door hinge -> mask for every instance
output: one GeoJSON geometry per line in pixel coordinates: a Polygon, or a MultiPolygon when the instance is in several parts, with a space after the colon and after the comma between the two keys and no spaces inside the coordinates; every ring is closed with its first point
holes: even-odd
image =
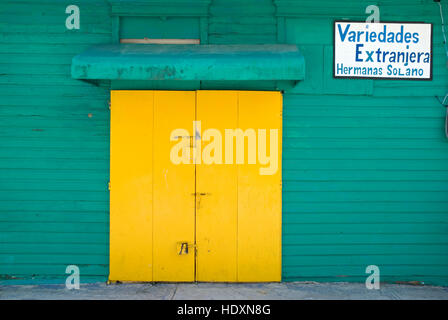
{"type": "Polygon", "coordinates": [[[108,189],[110,192],[111,188],[111,184],[109,180],[108,185],[108,189]]]}

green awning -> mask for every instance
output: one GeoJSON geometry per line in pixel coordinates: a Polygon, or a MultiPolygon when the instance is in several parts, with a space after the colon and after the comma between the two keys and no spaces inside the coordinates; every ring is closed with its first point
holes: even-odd
{"type": "Polygon", "coordinates": [[[292,80],[296,81],[304,79],[305,71],[305,60],[296,45],[179,45],[125,44],[95,45],[72,59],[72,77],[76,79],[121,80],[232,80],[236,81],[245,80],[292,80]]]}

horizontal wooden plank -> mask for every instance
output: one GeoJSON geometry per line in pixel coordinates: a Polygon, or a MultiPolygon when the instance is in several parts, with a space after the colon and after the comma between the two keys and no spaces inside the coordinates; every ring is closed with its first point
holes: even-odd
{"type": "Polygon", "coordinates": [[[400,191],[408,191],[415,192],[422,191],[427,192],[434,191],[439,192],[448,191],[448,180],[444,181],[398,181],[394,182],[378,181],[365,181],[363,184],[358,181],[342,181],[334,182],[330,181],[320,182],[306,182],[298,180],[293,181],[283,181],[282,186],[283,190],[290,192],[306,192],[310,191],[317,192],[362,192],[389,191],[393,192],[400,191]]]}
{"type": "Polygon", "coordinates": [[[79,254],[87,254],[92,255],[107,256],[109,252],[109,244],[83,244],[61,243],[0,243],[0,254],[5,255],[19,255],[35,254],[44,255],[48,254],[55,255],[61,254],[61,255],[69,253],[74,255],[79,254]]]}
{"type": "Polygon", "coordinates": [[[102,222],[47,222],[49,221],[41,222],[36,221],[30,224],[28,221],[15,221],[13,222],[2,222],[0,225],[0,232],[47,232],[51,233],[55,232],[58,233],[62,232],[73,233],[100,233],[100,234],[109,232],[109,224],[102,222]]]}
{"type": "MultiPolygon", "coordinates": [[[[16,0],[14,1],[4,2],[0,4],[0,12],[21,16],[32,16],[38,19],[44,20],[46,17],[69,16],[65,12],[68,4],[61,2],[57,2],[50,0],[16,0]]],[[[94,16],[104,18],[95,20],[97,21],[102,21],[106,24],[105,18],[109,17],[109,13],[110,7],[104,1],[92,0],[80,0],[76,3],[80,8],[82,13],[87,17],[95,18],[94,16]]]]}
{"type": "MultiPolygon", "coordinates": [[[[104,8],[104,1],[100,0],[79,0],[76,2],[83,5],[83,6],[88,4],[89,6],[90,7],[95,8],[99,6],[104,8]]],[[[10,2],[5,4],[5,7],[9,6],[22,5],[35,4],[37,0],[15,0],[14,2],[10,2]]],[[[54,0],[39,0],[39,4],[46,5],[54,5],[54,0]]]]}
{"type": "Polygon", "coordinates": [[[104,141],[105,139],[100,137],[94,138],[88,140],[84,140],[76,138],[70,138],[60,137],[52,139],[51,138],[41,139],[37,137],[23,138],[9,137],[8,140],[4,139],[0,139],[0,148],[40,148],[43,150],[47,149],[62,148],[65,146],[71,146],[67,149],[80,149],[85,148],[86,152],[90,149],[96,149],[99,154],[107,154],[109,149],[108,141],[104,141]]]}
{"type": "Polygon", "coordinates": [[[60,23],[61,19],[59,13],[59,17],[50,17],[50,19],[59,22],[59,23],[49,24],[50,21],[42,22],[36,21],[31,17],[19,17],[19,21],[11,19],[11,17],[8,17],[0,22],[0,30],[7,30],[8,33],[23,33],[30,32],[44,34],[50,33],[55,34],[59,33],[64,34],[68,34],[74,32],[87,35],[94,34],[106,34],[110,36],[111,32],[110,25],[103,22],[108,20],[107,16],[102,19],[98,19],[98,16],[89,18],[91,19],[84,22],[84,16],[82,26],[79,30],[68,30],[65,25],[65,23],[60,23]],[[28,23],[24,22],[28,20],[28,23]]]}
{"type": "Polygon", "coordinates": [[[51,106],[39,106],[31,105],[27,106],[21,105],[12,105],[0,108],[0,117],[1,121],[7,121],[3,118],[7,118],[12,122],[16,121],[24,123],[29,120],[51,120],[55,121],[60,120],[80,120],[87,121],[85,120],[102,121],[104,124],[109,125],[110,114],[108,108],[104,104],[106,103],[95,103],[94,99],[91,103],[87,104],[81,103],[67,106],[63,105],[51,106]]]}
{"type": "MultiPolygon", "coordinates": [[[[68,276],[65,272],[67,264],[54,264],[42,262],[39,264],[34,263],[30,264],[0,264],[0,274],[5,275],[10,274],[19,277],[22,275],[63,275],[68,276]]],[[[103,275],[108,274],[109,266],[105,264],[104,265],[86,264],[79,264],[78,266],[80,270],[80,275],[103,275]]]]}
{"type": "Polygon", "coordinates": [[[437,139],[423,139],[401,138],[369,138],[359,137],[337,138],[320,138],[308,137],[304,139],[295,137],[283,137],[283,148],[285,153],[288,153],[290,148],[293,149],[304,149],[325,150],[329,149],[362,150],[368,149],[374,152],[377,150],[381,151],[386,149],[401,150],[435,149],[442,150],[446,150],[448,146],[446,138],[442,137],[437,139]]]}
{"type": "Polygon", "coordinates": [[[32,115],[28,116],[22,115],[18,115],[11,117],[5,117],[0,115],[0,128],[4,126],[13,126],[16,128],[23,127],[21,128],[43,127],[56,128],[60,127],[83,128],[88,128],[93,126],[96,128],[103,128],[110,129],[109,119],[105,119],[105,112],[98,117],[98,112],[96,115],[92,112],[90,113],[86,112],[82,114],[62,117],[60,117],[41,115],[32,115]]]}
{"type": "MultiPolygon", "coordinates": [[[[49,128],[45,127],[33,126],[34,127],[18,128],[4,127],[0,127],[0,137],[38,138],[41,139],[51,138],[68,139],[89,139],[91,138],[108,139],[109,135],[109,131],[106,127],[100,128],[92,127],[87,130],[83,130],[80,128],[49,128]]],[[[84,129],[88,129],[85,126],[84,129]]]]}
{"type": "MultiPolygon", "coordinates": [[[[12,211],[6,211],[0,210],[0,222],[10,222],[33,223],[44,223],[48,222],[67,223],[92,223],[90,222],[108,224],[109,220],[109,211],[68,211],[64,212],[58,211],[54,212],[48,211],[40,211],[36,210],[32,211],[22,211],[18,210],[12,211]]],[[[104,226],[99,225],[100,229],[104,226]]]]}
{"type": "Polygon", "coordinates": [[[283,164],[285,170],[292,169],[300,170],[307,169],[311,170],[315,169],[328,170],[426,170],[430,168],[433,170],[440,170],[444,171],[448,170],[448,163],[444,160],[432,160],[410,159],[404,160],[386,159],[364,160],[360,159],[356,160],[345,159],[343,160],[339,159],[325,160],[315,159],[317,160],[292,160],[284,159],[283,164]]]}
{"type": "Polygon", "coordinates": [[[237,23],[239,24],[246,25],[253,28],[256,26],[272,25],[276,25],[277,21],[275,17],[270,15],[262,16],[232,16],[226,15],[228,16],[215,16],[208,18],[210,19],[209,26],[224,24],[228,25],[237,23]]]}
{"type": "Polygon", "coordinates": [[[65,149],[52,147],[45,148],[41,144],[40,146],[30,147],[25,149],[21,147],[4,147],[0,154],[0,158],[11,159],[16,159],[39,158],[46,159],[69,158],[90,160],[88,159],[109,160],[109,148],[104,145],[100,148],[91,147],[89,144],[84,144],[85,148],[77,148],[74,146],[65,149]]]}
{"type": "MultiPolygon", "coordinates": [[[[305,223],[301,222],[293,223],[292,222],[284,223],[282,229],[282,233],[284,237],[293,236],[298,234],[303,235],[314,235],[318,234],[325,235],[330,235],[335,234],[340,235],[361,234],[379,237],[388,234],[404,234],[408,235],[417,234],[428,234],[432,235],[443,234],[448,234],[448,224],[440,222],[411,223],[406,221],[397,223],[387,222],[369,223],[365,222],[359,223],[353,222],[351,223],[325,222],[327,221],[319,223],[305,223]]],[[[11,227],[15,226],[13,222],[11,227]]],[[[20,227],[19,225],[14,228],[20,227]]]]}
{"type": "Polygon", "coordinates": [[[361,137],[370,139],[385,138],[403,138],[407,139],[411,138],[418,139],[437,139],[445,136],[444,127],[440,121],[439,127],[427,128],[393,127],[387,128],[379,127],[381,126],[367,128],[359,127],[355,128],[347,127],[332,128],[324,127],[323,126],[310,128],[306,127],[296,128],[291,128],[285,127],[283,131],[284,137],[291,138],[307,138],[311,137],[318,138],[342,138],[361,137]]]}
{"type": "Polygon", "coordinates": [[[357,256],[380,255],[419,255],[423,256],[430,255],[446,255],[446,245],[440,244],[365,244],[354,243],[350,244],[321,244],[323,245],[303,244],[291,245],[287,244],[282,247],[282,257],[302,256],[304,255],[311,256],[319,256],[353,255],[357,256]]]}
{"type": "Polygon", "coordinates": [[[414,233],[408,234],[400,233],[402,234],[366,234],[360,233],[358,234],[308,234],[304,235],[300,234],[293,234],[283,235],[283,243],[287,243],[289,245],[300,245],[309,244],[318,245],[329,244],[340,245],[344,244],[347,245],[356,243],[359,244],[441,244],[448,245],[448,234],[418,234],[414,233]]]}
{"type": "MultiPolygon", "coordinates": [[[[74,32],[61,34],[62,33],[48,33],[42,34],[25,32],[23,33],[10,33],[4,32],[0,34],[0,41],[8,43],[21,43],[25,42],[29,43],[58,44],[71,43],[90,44],[94,44],[107,43],[111,41],[111,36],[108,34],[86,34],[74,32]]],[[[2,18],[0,14],[0,19],[2,18]]]]}
{"type": "MultiPolygon", "coordinates": [[[[36,96],[45,96],[48,98],[55,96],[64,96],[68,97],[73,96],[80,96],[80,88],[77,86],[63,86],[59,87],[43,86],[35,85],[27,87],[27,90],[23,90],[23,86],[17,85],[2,85],[0,88],[0,93],[3,96],[8,96],[21,95],[23,99],[27,99],[36,96]]],[[[83,88],[82,92],[88,95],[97,95],[97,97],[104,97],[108,93],[108,89],[94,86],[91,86],[83,88]]]]}
{"type": "Polygon", "coordinates": [[[444,126],[445,122],[445,119],[440,113],[438,117],[390,117],[377,118],[375,117],[353,117],[331,117],[324,115],[314,117],[294,116],[290,116],[284,123],[284,130],[299,128],[332,128],[336,129],[343,128],[373,128],[377,129],[388,128],[408,128],[412,129],[429,128],[439,128],[444,126]]]}
{"type": "Polygon", "coordinates": [[[354,106],[360,108],[383,108],[394,107],[392,108],[400,107],[411,108],[415,107],[419,108],[426,107],[440,107],[440,105],[434,97],[422,97],[408,98],[404,96],[400,99],[388,97],[362,96],[352,96],[348,97],[343,95],[310,95],[288,94],[284,94],[284,106],[294,106],[298,107],[305,106],[313,106],[346,107],[354,106]]]}
{"type": "Polygon", "coordinates": [[[26,199],[29,201],[53,201],[61,200],[68,201],[108,201],[109,197],[107,190],[87,191],[75,191],[53,190],[40,190],[33,190],[30,192],[26,190],[22,191],[10,190],[4,191],[0,190],[0,201],[6,201],[4,200],[10,201],[26,199]]]}
{"type": "Polygon", "coordinates": [[[0,101],[0,106],[5,106],[12,107],[16,106],[43,107],[42,112],[46,113],[47,108],[57,107],[61,110],[69,112],[69,108],[74,109],[89,110],[89,108],[106,109],[108,110],[109,101],[109,93],[105,93],[92,96],[52,96],[51,98],[39,96],[34,96],[33,99],[24,99],[20,96],[4,96],[0,101]]]}
{"type": "MultiPolygon", "coordinates": [[[[25,25],[29,24],[48,25],[60,25],[65,27],[65,20],[69,15],[65,13],[65,7],[57,14],[42,14],[42,12],[34,12],[30,10],[16,12],[13,14],[0,11],[0,21],[7,23],[25,25]]],[[[76,33],[78,31],[82,31],[84,27],[90,24],[99,24],[106,26],[111,20],[109,16],[100,12],[96,13],[91,13],[85,12],[83,13],[80,9],[80,30],[66,30],[68,31],[72,31],[72,33],[76,33]]],[[[10,32],[6,25],[3,30],[10,32]]]]}
{"type": "Polygon", "coordinates": [[[276,35],[277,31],[277,27],[275,23],[269,24],[264,24],[258,25],[255,29],[251,25],[239,23],[213,23],[213,19],[209,26],[209,31],[208,29],[210,35],[229,34],[239,34],[243,35],[264,34],[265,36],[268,34],[276,35]]]}
{"type": "Polygon", "coordinates": [[[88,244],[86,243],[97,244],[109,244],[109,233],[85,233],[77,232],[73,233],[63,232],[40,232],[28,231],[26,232],[4,232],[0,233],[0,239],[2,243],[36,243],[34,244],[43,243],[54,244],[59,243],[88,244]]]}
{"type": "Polygon", "coordinates": [[[250,4],[238,2],[232,6],[228,5],[224,5],[220,6],[216,5],[210,6],[210,10],[209,13],[211,17],[218,16],[250,16],[260,16],[273,15],[275,11],[274,5],[258,4],[254,3],[250,4]]]}
{"type": "Polygon", "coordinates": [[[36,191],[104,191],[107,187],[107,180],[103,179],[96,180],[77,180],[73,181],[67,180],[40,180],[36,179],[34,180],[17,180],[4,182],[0,182],[0,190],[5,192],[10,191],[25,191],[29,192],[36,191]]]}
{"type": "Polygon", "coordinates": [[[53,255],[45,254],[16,254],[0,254],[0,269],[2,269],[2,265],[7,264],[13,264],[17,265],[26,264],[52,264],[79,265],[109,265],[109,255],[93,254],[76,255],[68,251],[64,254],[51,254],[53,255]]]}
{"type": "MultiPolygon", "coordinates": [[[[328,191],[310,191],[304,192],[290,191],[283,189],[283,198],[285,202],[365,202],[363,201],[370,202],[374,201],[381,202],[402,202],[406,201],[411,202],[443,202],[447,200],[445,191],[354,191],[340,192],[336,191],[332,192],[328,191]]],[[[0,192],[0,199],[4,198],[2,192],[0,192]]],[[[8,197],[5,194],[4,197],[8,197]]]]}
{"type": "Polygon", "coordinates": [[[43,77],[45,74],[66,75],[70,73],[70,64],[62,65],[35,64],[30,65],[26,65],[2,63],[0,66],[0,70],[5,74],[13,74],[17,75],[19,74],[23,75],[32,74],[39,74],[43,77]]]}
{"type": "Polygon", "coordinates": [[[345,214],[350,213],[355,213],[359,214],[366,213],[375,213],[379,212],[386,213],[394,213],[398,212],[405,213],[417,213],[421,214],[426,212],[439,213],[444,213],[448,212],[448,201],[435,202],[417,201],[396,201],[392,202],[380,201],[380,199],[376,199],[372,201],[365,201],[361,202],[357,201],[333,201],[305,202],[297,200],[292,196],[287,199],[283,197],[283,202],[282,207],[284,212],[325,213],[345,214]]]}
{"type": "MultiPolygon", "coordinates": [[[[17,275],[13,276],[9,275],[5,275],[4,277],[0,277],[0,285],[31,285],[54,284],[65,285],[67,274],[63,276],[59,275],[17,275]]],[[[80,282],[81,284],[85,283],[86,284],[98,282],[107,282],[108,278],[108,274],[104,274],[102,275],[85,275],[80,278],[80,282]]]]}
{"type": "MultiPolygon", "coordinates": [[[[328,266],[283,266],[282,271],[285,277],[292,275],[310,278],[323,277],[335,277],[334,281],[345,281],[345,278],[352,276],[356,276],[361,277],[365,280],[367,276],[365,272],[367,265],[345,265],[333,266],[328,266]]],[[[380,266],[381,279],[391,276],[398,277],[404,279],[409,276],[413,280],[418,280],[422,276],[435,276],[447,278],[445,271],[446,267],[445,265],[439,266],[428,266],[424,265],[416,266],[399,265],[395,266],[387,265],[380,266]]]]}
{"type": "MultiPolygon", "coordinates": [[[[332,154],[333,149],[323,150],[289,148],[283,150],[284,154],[282,159],[290,161],[297,161],[315,159],[323,160],[327,159],[334,160],[338,159],[361,160],[377,159],[384,160],[416,159],[429,160],[442,160],[448,158],[447,150],[443,149],[435,149],[426,151],[423,153],[419,149],[379,150],[372,151],[363,149],[359,150],[355,150],[351,149],[347,150],[344,149],[336,150],[332,154]]],[[[2,145],[3,149],[0,153],[0,158],[8,159],[17,158],[36,158],[55,159],[62,158],[85,159],[108,159],[109,155],[108,146],[104,142],[99,148],[89,143],[80,143],[76,146],[64,149],[55,145],[48,145],[43,141],[37,144],[29,143],[24,143],[29,147],[24,149],[19,141],[18,146],[13,143],[2,145]]],[[[48,127],[39,127],[43,130],[48,130],[48,127]]],[[[92,128],[84,127],[87,131],[92,128]]]]}
{"type": "Polygon", "coordinates": [[[30,200],[24,197],[20,200],[3,200],[1,207],[2,211],[12,211],[16,210],[33,211],[42,211],[46,210],[50,212],[59,211],[57,212],[90,211],[102,211],[109,210],[109,200],[104,200],[98,199],[94,201],[80,200],[61,200],[57,199],[49,200],[30,200]]]}
{"type": "MultiPolygon", "coordinates": [[[[401,254],[387,255],[371,255],[365,254],[363,255],[335,255],[331,256],[331,266],[374,265],[378,265],[382,271],[384,265],[393,266],[393,265],[410,267],[413,266],[427,266],[431,267],[440,266],[448,266],[448,254],[440,255],[430,255],[426,254],[416,255],[405,255],[401,254]]],[[[295,256],[283,256],[282,261],[284,267],[293,266],[299,266],[301,268],[309,266],[327,266],[329,258],[325,255],[321,256],[317,255],[308,256],[304,255],[297,255],[295,256]]]]}
{"type": "MultiPolygon", "coordinates": [[[[75,86],[82,90],[82,88],[91,88],[92,84],[87,83],[83,81],[72,79],[70,75],[67,74],[63,75],[48,75],[44,76],[31,74],[25,75],[3,74],[5,75],[0,76],[0,84],[20,85],[35,86],[47,86],[52,87],[59,86],[63,87],[68,86],[75,86]]],[[[48,61],[51,55],[44,55],[48,61]]]]}
{"type": "Polygon", "coordinates": [[[68,169],[75,168],[78,170],[107,170],[109,164],[109,160],[97,160],[93,159],[89,160],[63,159],[15,159],[12,162],[11,159],[4,159],[0,158],[0,168],[4,169],[7,168],[15,169],[24,168],[51,169],[51,168],[68,169]]]}
{"type": "MultiPolygon", "coordinates": [[[[15,0],[11,2],[0,3],[0,8],[1,12],[13,14],[26,14],[39,16],[54,15],[62,14],[65,15],[65,10],[68,5],[63,2],[44,0],[35,1],[37,0],[15,0]]],[[[86,15],[101,15],[108,16],[109,12],[109,7],[104,1],[92,0],[91,1],[82,0],[77,2],[77,3],[86,15]]]]}
{"type": "Polygon", "coordinates": [[[442,84],[435,86],[417,88],[410,87],[403,84],[403,86],[399,88],[379,88],[381,87],[374,88],[374,94],[377,96],[387,96],[396,97],[398,92],[400,92],[400,95],[415,97],[420,96],[424,96],[433,97],[437,96],[442,97],[446,94],[446,85],[442,84]]]}
{"type": "Polygon", "coordinates": [[[64,43],[66,44],[56,43],[51,44],[43,43],[5,43],[0,46],[0,52],[5,53],[13,53],[44,54],[71,54],[76,55],[82,52],[92,45],[88,43],[84,44],[76,43],[64,43]]]}
{"type": "Polygon", "coordinates": [[[336,108],[333,106],[301,106],[285,105],[283,111],[283,119],[285,125],[295,124],[298,120],[306,124],[313,124],[315,120],[323,119],[327,121],[333,118],[335,122],[347,120],[358,121],[366,120],[371,122],[374,121],[380,122],[385,121],[395,121],[395,125],[399,124],[401,119],[421,119],[425,121],[434,121],[434,119],[442,119],[445,115],[444,110],[438,105],[420,108],[416,107],[408,108],[404,107],[384,106],[379,106],[374,108],[354,107],[349,107],[341,106],[336,108]]]}
{"type": "Polygon", "coordinates": [[[227,34],[223,35],[216,35],[210,34],[208,38],[209,44],[231,44],[240,43],[255,44],[276,43],[277,38],[275,34],[271,34],[270,38],[263,34],[257,35],[258,34],[242,35],[231,35],[227,34]]]}
{"type": "Polygon", "coordinates": [[[431,181],[448,181],[448,171],[441,171],[423,170],[419,171],[399,170],[394,171],[372,170],[302,170],[288,169],[283,172],[283,182],[292,181],[311,181],[325,181],[334,182],[353,181],[369,183],[373,181],[391,182],[396,181],[412,183],[414,182],[431,181]]]}
{"type": "Polygon", "coordinates": [[[423,151],[420,149],[354,149],[335,149],[329,148],[324,150],[322,149],[284,148],[283,151],[283,160],[295,160],[299,161],[304,160],[315,159],[324,160],[328,159],[335,160],[333,159],[364,160],[386,159],[403,160],[411,159],[436,160],[448,159],[448,148],[434,149],[427,149],[423,151]]]}
{"type": "MultiPolygon", "coordinates": [[[[448,277],[444,277],[443,275],[430,276],[426,275],[407,275],[405,276],[401,275],[395,276],[388,275],[380,277],[382,282],[386,283],[398,283],[418,281],[423,284],[429,285],[448,286],[448,277]]],[[[339,281],[348,282],[365,282],[366,278],[366,275],[362,276],[336,275],[338,276],[330,275],[332,276],[314,276],[312,279],[317,282],[341,282],[339,281]]],[[[309,281],[310,277],[306,276],[300,276],[300,270],[289,269],[287,274],[285,271],[282,275],[282,281],[288,282],[295,281],[309,281]]]]}
{"type": "MultiPolygon", "coordinates": [[[[296,212],[292,210],[284,211],[282,216],[283,224],[287,227],[288,224],[303,224],[304,229],[309,224],[320,224],[324,225],[329,224],[368,224],[370,228],[372,224],[403,224],[407,226],[407,224],[427,223],[432,224],[440,223],[444,224],[448,223],[448,216],[443,212],[428,212],[420,213],[416,212],[412,213],[402,212],[390,212],[386,213],[382,212],[349,212],[343,215],[336,213],[321,213],[317,212],[313,213],[305,212],[301,212],[299,208],[296,212]]],[[[14,220],[14,216],[12,213],[8,215],[14,220]]],[[[432,230],[431,225],[427,225],[428,230],[432,230]]],[[[0,218],[1,220],[3,215],[0,211],[0,218]]],[[[298,230],[302,228],[302,226],[297,226],[298,230]]],[[[315,228],[315,226],[311,226],[311,228],[315,228]]]]}
{"type": "Polygon", "coordinates": [[[2,181],[11,181],[11,179],[16,179],[19,184],[27,181],[30,183],[34,183],[37,181],[90,181],[94,182],[99,181],[108,181],[109,177],[109,172],[108,168],[103,168],[99,170],[81,170],[76,168],[70,169],[60,169],[56,168],[42,169],[27,168],[29,169],[20,168],[15,169],[0,169],[0,176],[3,178],[2,181]]]}

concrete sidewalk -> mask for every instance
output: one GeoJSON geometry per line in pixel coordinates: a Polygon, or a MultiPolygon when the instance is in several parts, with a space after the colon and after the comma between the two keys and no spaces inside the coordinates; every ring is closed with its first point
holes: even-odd
{"type": "Polygon", "coordinates": [[[265,300],[286,300],[355,299],[389,300],[410,299],[425,299],[448,300],[448,287],[419,286],[392,284],[381,284],[381,290],[368,290],[363,283],[322,283],[292,282],[290,283],[244,284],[231,284],[217,283],[167,284],[133,283],[105,285],[105,283],[81,284],[80,290],[67,290],[64,285],[14,285],[0,286],[0,300],[19,299],[45,300],[50,299],[140,299],[181,300],[188,299],[195,300],[212,300],[216,299],[231,300],[237,299],[246,300],[256,299],[265,300]]]}

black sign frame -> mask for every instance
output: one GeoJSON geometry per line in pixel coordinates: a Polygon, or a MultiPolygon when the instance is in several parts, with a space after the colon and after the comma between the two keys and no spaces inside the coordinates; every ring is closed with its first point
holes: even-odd
{"type": "MultiPolygon", "coordinates": [[[[396,80],[419,81],[433,81],[433,39],[434,35],[433,28],[433,23],[429,23],[420,21],[382,21],[379,23],[400,24],[427,24],[431,26],[430,53],[430,77],[421,79],[419,78],[397,77],[371,77],[349,76],[336,76],[335,71],[335,67],[336,35],[336,24],[343,22],[345,23],[350,22],[359,23],[363,23],[367,24],[368,22],[365,21],[348,20],[344,20],[336,19],[333,23],[333,60],[332,69],[333,79],[347,79],[370,80],[396,80]]],[[[370,23],[376,23],[374,22],[369,22],[370,23]]]]}

